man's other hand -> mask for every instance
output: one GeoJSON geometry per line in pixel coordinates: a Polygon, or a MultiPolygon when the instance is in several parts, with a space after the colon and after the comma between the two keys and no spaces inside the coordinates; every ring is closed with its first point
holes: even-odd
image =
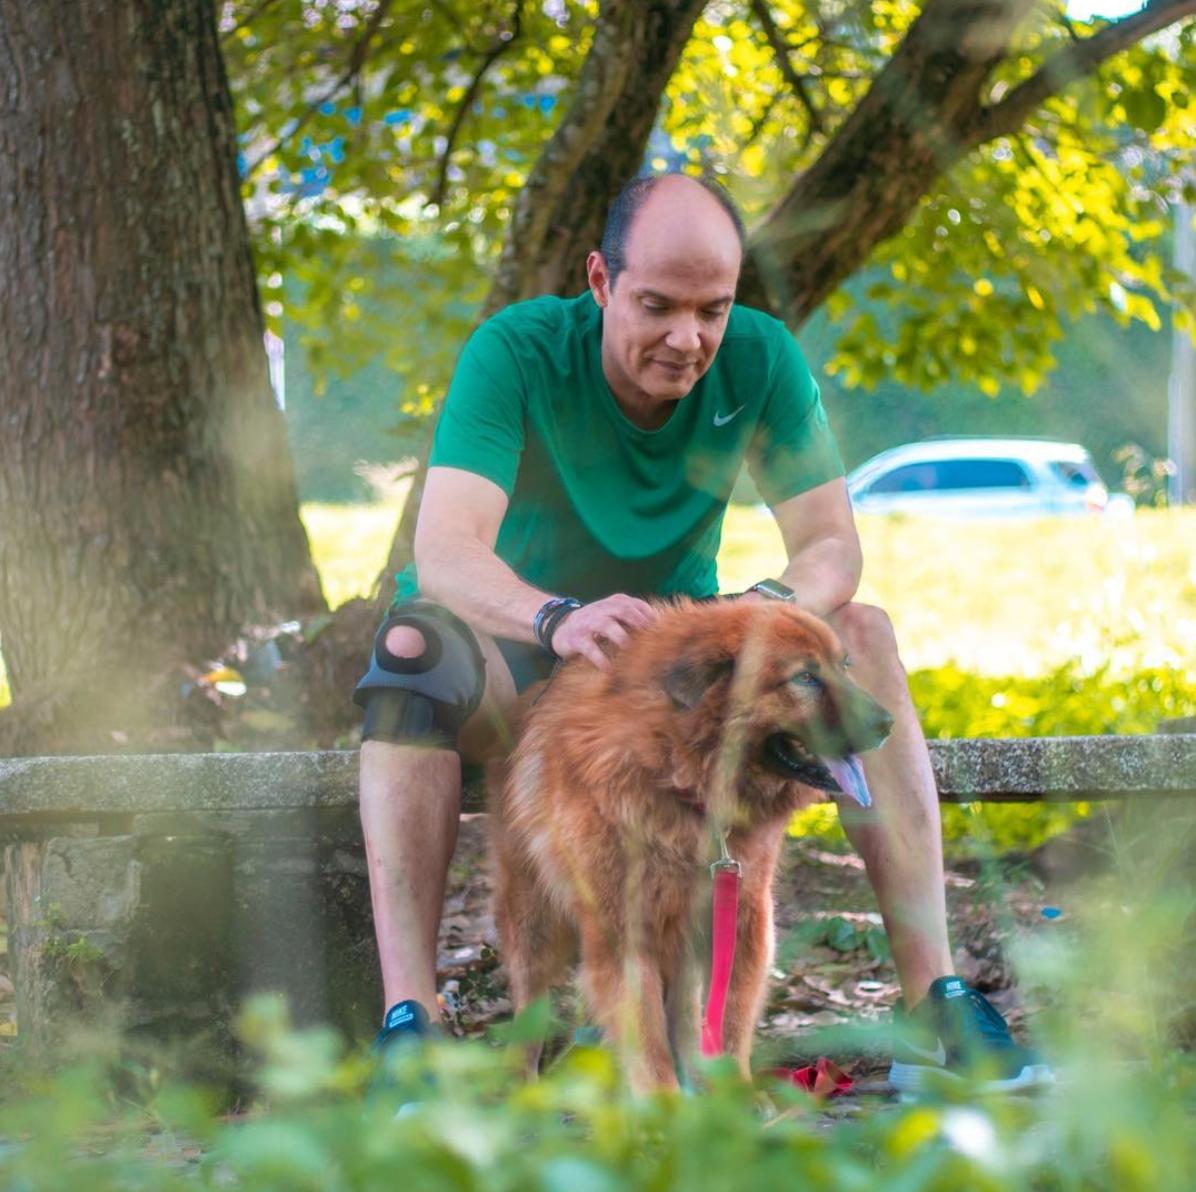
{"type": "Polygon", "coordinates": [[[655,619],[658,611],[642,599],[623,594],[615,594],[585,605],[571,612],[559,623],[552,636],[552,648],[561,659],[582,655],[602,670],[610,670],[609,654],[626,643],[629,631],[642,628],[655,619]]]}

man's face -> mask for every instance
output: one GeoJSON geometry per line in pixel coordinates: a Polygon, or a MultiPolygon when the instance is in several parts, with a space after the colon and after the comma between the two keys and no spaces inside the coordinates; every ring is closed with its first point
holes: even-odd
{"type": "Polygon", "coordinates": [[[686,396],[711,365],[726,328],[740,267],[740,246],[732,222],[710,195],[690,183],[683,194],[663,195],[663,182],[648,198],[633,221],[625,253],[626,265],[612,286],[601,253],[592,253],[588,263],[592,291],[603,310],[602,360],[607,381],[625,409],[656,412],[686,396]]]}

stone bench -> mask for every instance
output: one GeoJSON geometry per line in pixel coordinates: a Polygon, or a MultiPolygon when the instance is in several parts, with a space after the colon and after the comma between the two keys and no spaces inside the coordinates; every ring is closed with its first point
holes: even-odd
{"type": "MultiPolygon", "coordinates": [[[[286,992],[297,1022],[329,1021],[352,1039],[372,1034],[381,1000],[366,875],[356,803],[357,753],[298,753],[25,758],[0,760],[0,845],[4,846],[9,969],[15,983],[19,1039],[35,1048],[50,1040],[60,1025],[97,1006],[108,1008],[126,1031],[204,1038],[204,1055],[228,1054],[228,1027],[241,1000],[254,989],[286,992]]],[[[940,741],[930,743],[936,777],[943,802],[1136,799],[1196,794],[1196,732],[1154,736],[940,741]]],[[[463,810],[483,810],[480,790],[470,788],[463,810]]]]}

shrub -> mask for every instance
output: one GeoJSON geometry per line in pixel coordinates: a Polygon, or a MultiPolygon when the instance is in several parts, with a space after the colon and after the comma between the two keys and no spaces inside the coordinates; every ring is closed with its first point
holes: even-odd
{"type": "Polygon", "coordinates": [[[423,1092],[417,1111],[395,1119],[399,1091],[362,1100],[369,1066],[322,1030],[291,1032],[274,1003],[251,1005],[249,1033],[263,1050],[259,1097],[245,1115],[222,1120],[201,1092],[171,1085],[150,1089],[140,1103],[116,1098],[101,1066],[76,1067],[0,1110],[0,1185],[11,1189],[118,1191],[137,1189],[231,1188],[251,1192],[287,1192],[410,1188],[468,1192],[601,1192],[805,1189],[1007,1190],[1064,1188],[1162,1192],[1190,1188],[1196,1169],[1196,1133],[1190,1129],[1196,1078],[1190,1061],[1153,1054],[1141,1065],[1128,1068],[1111,1047],[1075,1053],[1077,1081],[1065,1097],[987,1099],[963,1090],[905,1105],[873,1100],[851,1116],[830,1115],[795,1087],[746,1087],[723,1061],[710,1066],[701,1095],[631,1098],[623,1090],[615,1057],[605,1049],[575,1046],[536,1084],[522,1080],[520,1051],[477,1042],[447,1044],[399,1057],[393,1080],[423,1092]]]}
{"type": "MultiPolygon", "coordinates": [[[[975,737],[1006,738],[1155,732],[1160,720],[1196,714],[1196,673],[1155,667],[1122,674],[1105,667],[1087,674],[1073,660],[1041,676],[996,677],[972,674],[952,665],[910,673],[910,688],[928,739],[975,737]]],[[[944,838],[951,852],[970,853],[1032,848],[1089,813],[1087,804],[975,804],[943,807],[944,838]]],[[[829,844],[846,847],[834,808],[820,804],[795,818],[794,834],[822,836],[829,844]]]]}

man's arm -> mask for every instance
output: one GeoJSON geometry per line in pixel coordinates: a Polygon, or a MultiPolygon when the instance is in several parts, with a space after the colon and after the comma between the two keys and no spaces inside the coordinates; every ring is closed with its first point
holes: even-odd
{"type": "MultiPolygon", "coordinates": [[[[571,593],[547,593],[523,581],[493,550],[509,500],[501,487],[481,476],[458,468],[432,467],[428,471],[415,534],[414,549],[421,592],[490,636],[534,643],[533,622],[537,611],[551,596],[571,593]]],[[[617,594],[574,611],[563,620],[553,636],[554,651],[563,657],[581,653],[603,669],[608,665],[600,641],[619,646],[626,640],[626,630],[647,624],[655,614],[643,600],[617,594]]]]}
{"type": "Polygon", "coordinates": [[[778,578],[794,590],[799,606],[821,617],[851,600],[857,590],[862,570],[862,554],[845,480],[837,477],[771,507],[780,529],[788,558],[784,572],[778,578]]]}

